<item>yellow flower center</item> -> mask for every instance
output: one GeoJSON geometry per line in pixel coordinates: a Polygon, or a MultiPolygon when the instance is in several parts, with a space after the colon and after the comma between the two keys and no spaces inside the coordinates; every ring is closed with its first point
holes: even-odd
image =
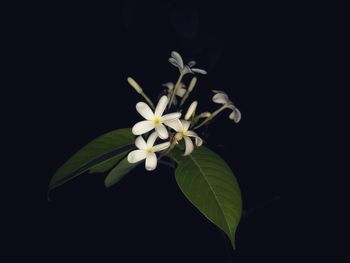
{"type": "Polygon", "coordinates": [[[152,147],[148,148],[145,150],[147,153],[153,153],[154,152],[152,147]]]}
{"type": "Polygon", "coordinates": [[[189,135],[188,131],[183,131],[182,134],[184,137],[188,137],[188,133],[189,135]]]}
{"type": "Polygon", "coordinates": [[[153,121],[154,125],[160,125],[162,123],[160,118],[155,118],[153,121]]]}

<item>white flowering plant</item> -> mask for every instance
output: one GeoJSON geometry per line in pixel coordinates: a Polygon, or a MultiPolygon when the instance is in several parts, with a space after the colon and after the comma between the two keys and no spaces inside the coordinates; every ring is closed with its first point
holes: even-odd
{"type": "Polygon", "coordinates": [[[168,82],[163,85],[164,89],[156,106],[137,82],[129,76],[127,82],[146,100],[136,103],[136,110],[143,119],[129,128],[115,130],[99,137],[82,148],[57,170],[50,182],[49,188],[50,190],[85,172],[94,173],[108,172],[105,181],[105,186],[110,187],[118,182],[140,164],[144,162],[145,170],[150,171],[155,170],[158,163],[169,165],[175,169],[176,182],[187,199],[209,220],[225,232],[231,241],[233,248],[235,248],[235,234],[242,212],[242,204],[239,186],[233,172],[225,161],[217,154],[205,146],[205,142],[200,136],[202,127],[209,124],[219,114],[227,109],[231,111],[229,118],[238,124],[242,115],[224,91],[213,90],[213,102],[222,105],[218,109],[212,112],[207,111],[198,112],[198,101],[189,101],[189,106],[185,106],[197,82],[196,74],[206,75],[207,73],[204,69],[194,68],[196,61],[190,61],[186,65],[178,52],[172,51],[169,62],[179,70],[179,76],[176,83],[168,82]],[[188,86],[183,82],[183,77],[187,74],[193,75],[188,86]]]}

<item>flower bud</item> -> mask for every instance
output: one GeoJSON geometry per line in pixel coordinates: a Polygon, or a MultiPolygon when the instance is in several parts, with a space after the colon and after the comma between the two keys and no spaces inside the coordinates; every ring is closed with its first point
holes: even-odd
{"type": "Polygon", "coordinates": [[[193,77],[189,85],[188,89],[188,93],[192,92],[196,84],[197,80],[197,78],[195,77],[193,77]]]}
{"type": "Polygon", "coordinates": [[[185,120],[189,120],[194,112],[195,112],[196,108],[198,104],[197,100],[196,102],[195,100],[190,106],[185,116],[185,120]]]}
{"type": "Polygon", "coordinates": [[[127,79],[128,82],[136,91],[137,92],[140,94],[144,92],[143,91],[139,84],[133,79],[133,78],[129,77],[127,79]]]}

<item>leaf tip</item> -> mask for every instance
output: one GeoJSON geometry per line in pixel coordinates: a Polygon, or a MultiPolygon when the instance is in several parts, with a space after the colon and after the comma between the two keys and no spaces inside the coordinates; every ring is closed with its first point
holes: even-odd
{"type": "Polygon", "coordinates": [[[104,183],[105,188],[110,188],[111,186],[110,182],[107,180],[105,180],[104,183]]]}
{"type": "Polygon", "coordinates": [[[234,238],[229,240],[231,240],[231,244],[234,251],[235,250],[237,249],[236,246],[234,238]]]}

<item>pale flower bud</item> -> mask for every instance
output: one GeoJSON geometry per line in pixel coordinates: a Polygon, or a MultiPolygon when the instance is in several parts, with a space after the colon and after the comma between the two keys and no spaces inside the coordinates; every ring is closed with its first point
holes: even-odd
{"type": "Polygon", "coordinates": [[[197,100],[196,102],[195,100],[190,106],[185,116],[185,120],[189,120],[194,112],[195,112],[196,108],[198,104],[197,100]]]}
{"type": "Polygon", "coordinates": [[[188,93],[192,92],[196,84],[197,80],[197,78],[195,77],[193,77],[189,85],[188,89],[188,93]]]}
{"type": "Polygon", "coordinates": [[[140,94],[144,92],[143,91],[139,84],[133,79],[133,78],[129,77],[127,79],[128,82],[136,91],[137,92],[140,94]]]}

